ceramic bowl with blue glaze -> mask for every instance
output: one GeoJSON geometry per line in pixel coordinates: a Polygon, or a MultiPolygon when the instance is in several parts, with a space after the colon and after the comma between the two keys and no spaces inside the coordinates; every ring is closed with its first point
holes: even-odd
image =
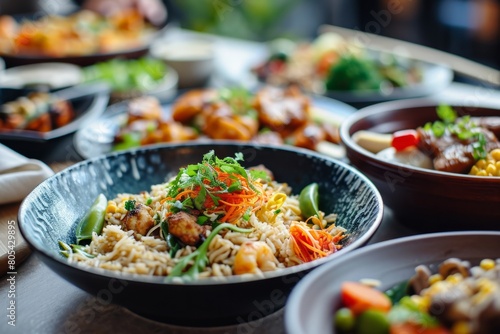
{"type": "Polygon", "coordinates": [[[28,195],[21,205],[18,217],[21,232],[31,247],[52,270],[76,286],[99,298],[104,296],[112,302],[121,305],[138,314],[158,321],[185,326],[218,326],[253,321],[279,310],[283,307],[292,288],[306,273],[318,266],[335,259],[365,244],[379,227],[383,213],[383,204],[379,192],[367,178],[353,168],[341,162],[308,150],[290,147],[260,146],[230,142],[188,144],[153,146],[101,156],[81,162],[66,169],[43,182],[28,195]],[[211,150],[219,157],[232,157],[238,152],[244,153],[244,167],[262,164],[272,171],[277,182],[286,182],[294,189],[300,189],[313,182],[319,183],[320,205],[323,211],[338,213],[336,224],[345,228],[349,234],[343,241],[343,249],[327,257],[278,271],[265,273],[263,277],[243,277],[211,278],[181,283],[165,282],[164,278],[122,274],[95,268],[86,268],[69,263],[59,252],[58,239],[73,244],[75,226],[100,192],[110,199],[123,192],[134,193],[149,189],[151,185],[162,183],[176,174],[181,166],[201,162],[202,156],[211,150]]]}

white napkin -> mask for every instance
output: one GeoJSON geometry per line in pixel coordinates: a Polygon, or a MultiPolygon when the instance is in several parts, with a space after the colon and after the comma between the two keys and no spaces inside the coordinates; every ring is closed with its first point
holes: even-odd
{"type": "Polygon", "coordinates": [[[39,160],[29,159],[12,150],[4,145],[0,144],[0,204],[16,202],[23,200],[37,185],[54,173],[48,166],[39,160]]]}

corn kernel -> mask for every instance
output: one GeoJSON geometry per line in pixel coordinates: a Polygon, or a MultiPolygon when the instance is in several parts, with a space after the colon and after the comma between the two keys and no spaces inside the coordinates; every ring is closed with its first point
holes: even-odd
{"type": "Polygon", "coordinates": [[[477,175],[478,171],[479,171],[478,167],[474,165],[474,167],[473,165],[469,173],[471,175],[477,175]]]}
{"type": "Polygon", "coordinates": [[[428,293],[431,295],[442,292],[446,290],[447,284],[443,281],[439,281],[437,282],[436,282],[428,288],[428,293]]]}
{"type": "Polygon", "coordinates": [[[463,321],[458,321],[460,322],[455,323],[452,328],[452,334],[469,334],[471,333],[471,329],[469,324],[467,322],[463,321]]]}
{"type": "Polygon", "coordinates": [[[492,150],[490,153],[491,156],[494,160],[499,161],[500,161],[500,149],[497,148],[497,149],[492,150]]]}
{"type": "Polygon", "coordinates": [[[115,203],[111,201],[110,202],[109,200],[108,205],[106,209],[106,213],[115,213],[117,209],[117,207],[115,203]]]}
{"type": "Polygon", "coordinates": [[[481,159],[477,161],[475,165],[480,169],[484,169],[487,165],[487,163],[485,159],[481,159]]]}
{"type": "Polygon", "coordinates": [[[490,175],[496,175],[497,171],[496,167],[495,167],[494,163],[489,164],[486,168],[486,172],[490,175]]]}
{"type": "Polygon", "coordinates": [[[413,295],[410,297],[412,301],[413,301],[420,311],[425,312],[427,312],[431,304],[431,298],[428,296],[413,295]]]}
{"type": "Polygon", "coordinates": [[[494,261],[491,259],[483,259],[480,263],[480,267],[485,270],[490,270],[494,268],[495,268],[495,261],[494,261]]]}
{"type": "Polygon", "coordinates": [[[479,170],[477,174],[475,175],[480,176],[487,176],[487,172],[484,170],[479,170]]]}
{"type": "Polygon", "coordinates": [[[457,273],[458,274],[449,275],[445,280],[451,284],[457,284],[463,280],[463,276],[461,274],[457,273]]]}
{"type": "Polygon", "coordinates": [[[430,276],[428,280],[430,285],[432,285],[437,282],[442,281],[443,278],[442,277],[440,274],[434,274],[430,276]]]}

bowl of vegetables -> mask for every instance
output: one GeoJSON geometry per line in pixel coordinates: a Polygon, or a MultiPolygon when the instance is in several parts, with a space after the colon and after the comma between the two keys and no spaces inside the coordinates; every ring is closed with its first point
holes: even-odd
{"type": "Polygon", "coordinates": [[[346,156],[352,164],[370,178],[381,192],[385,204],[392,209],[401,222],[426,231],[457,229],[498,229],[498,219],[492,208],[497,206],[500,201],[500,194],[497,190],[500,183],[496,163],[498,155],[498,122],[500,115],[500,110],[491,105],[469,105],[450,100],[440,101],[429,99],[412,99],[382,103],[366,108],[348,118],[341,124],[340,137],[346,148],[346,156]]]}
{"type": "Polygon", "coordinates": [[[87,83],[98,82],[105,82],[110,86],[111,92],[111,103],[113,103],[145,95],[153,96],[164,102],[174,96],[177,90],[178,79],[178,75],[176,71],[161,60],[146,56],[136,59],[128,59],[116,58],[97,63],[83,68],[83,77],[82,81],[87,83]]]}
{"type": "Polygon", "coordinates": [[[182,326],[213,326],[232,325],[260,319],[282,309],[290,290],[303,275],[317,266],[331,261],[366,243],[377,229],[382,219],[383,205],[379,193],[369,180],[353,168],[332,158],[304,149],[229,142],[193,143],[150,146],[92,158],[67,168],[38,186],[22,203],[19,213],[19,224],[22,234],[44,263],[61,276],[78,287],[100,298],[104,292],[113,302],[149,319],[182,326]]]}
{"type": "Polygon", "coordinates": [[[331,262],[316,269],[299,282],[290,295],[285,310],[285,325],[288,334],[325,333],[385,334],[394,333],[472,333],[496,333],[500,330],[498,319],[499,309],[498,282],[500,263],[498,259],[500,232],[462,231],[433,233],[402,238],[374,244],[355,251],[336,261],[331,262]]]}

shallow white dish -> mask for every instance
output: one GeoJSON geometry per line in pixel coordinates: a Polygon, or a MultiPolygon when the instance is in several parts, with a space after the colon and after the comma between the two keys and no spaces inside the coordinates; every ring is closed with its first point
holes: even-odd
{"type": "Polygon", "coordinates": [[[287,334],[336,333],[333,326],[333,314],[340,304],[340,285],[346,281],[357,281],[367,278],[381,281],[380,289],[385,290],[411,277],[415,272],[415,266],[425,264],[429,266],[431,270],[438,264],[451,257],[455,257],[470,261],[471,265],[475,265],[485,258],[498,258],[500,253],[500,232],[492,232],[467,231],[463,232],[450,232],[419,235],[396,239],[370,245],[347,254],[336,261],[329,262],[311,272],[303,278],[293,290],[287,302],[285,309],[285,325],[287,334]]]}

